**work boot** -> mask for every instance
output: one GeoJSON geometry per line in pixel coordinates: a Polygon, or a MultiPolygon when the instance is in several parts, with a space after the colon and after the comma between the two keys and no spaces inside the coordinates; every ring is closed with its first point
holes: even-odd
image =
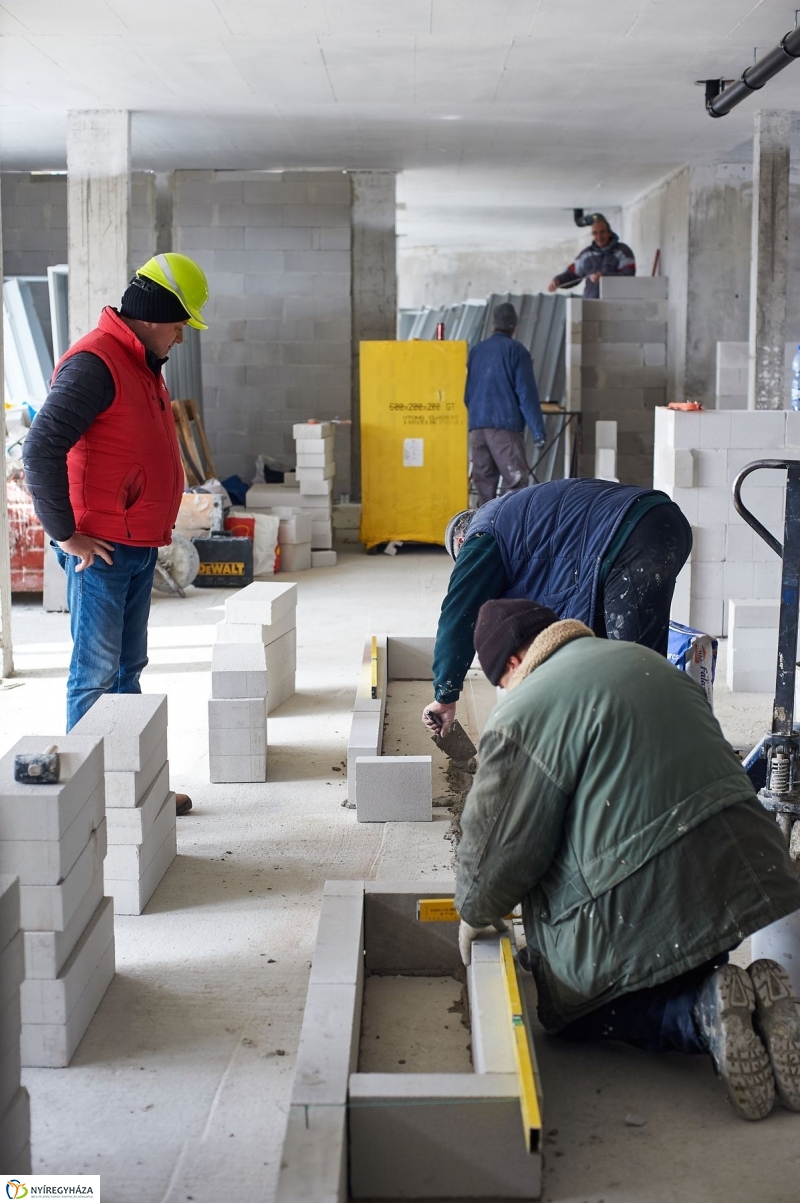
{"type": "Polygon", "coordinates": [[[748,974],[738,966],[726,964],[714,971],[701,985],[692,1013],[699,1034],[709,1053],[735,1112],[743,1119],[754,1121],[766,1117],[773,1107],[775,1086],[768,1053],[754,1029],[752,1018],[756,1006],[754,987],[748,974]]]}
{"type": "Polygon", "coordinates": [[[176,816],[179,817],[188,813],[192,808],[192,800],[187,794],[181,793],[176,793],[176,816]]]}
{"type": "Polygon", "coordinates": [[[755,1026],[767,1050],[772,1066],[777,1094],[782,1104],[791,1111],[800,1112],[800,1001],[795,994],[787,971],[774,960],[762,959],[751,964],[747,971],[755,989],[756,1009],[755,1026]]]}

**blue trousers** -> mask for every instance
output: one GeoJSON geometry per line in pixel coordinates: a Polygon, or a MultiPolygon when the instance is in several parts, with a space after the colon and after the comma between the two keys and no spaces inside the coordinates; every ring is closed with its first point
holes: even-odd
{"type": "Polygon", "coordinates": [[[157,549],[116,544],[112,553],[112,566],[96,557],[93,565],[79,573],[74,570],[79,559],[56,548],[58,560],[67,577],[67,595],[73,644],[67,687],[67,732],[71,729],[103,693],[141,693],[139,677],[147,662],[147,630],[152,585],[157,557],[157,549]]]}
{"type": "Polygon", "coordinates": [[[678,1051],[686,1053],[707,1053],[707,1047],[701,1040],[692,1015],[699,988],[710,974],[729,959],[726,952],[712,960],[660,985],[626,994],[574,1021],[558,1031],[558,1036],[574,1040],[618,1040],[652,1052],[678,1051]]]}

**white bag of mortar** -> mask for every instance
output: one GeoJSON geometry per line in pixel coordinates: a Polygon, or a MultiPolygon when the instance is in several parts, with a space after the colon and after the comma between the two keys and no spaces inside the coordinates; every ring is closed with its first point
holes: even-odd
{"type": "Polygon", "coordinates": [[[669,622],[668,659],[671,664],[685,672],[703,689],[709,704],[713,710],[713,688],[715,675],[718,645],[717,639],[697,630],[676,622],[669,622]]]}

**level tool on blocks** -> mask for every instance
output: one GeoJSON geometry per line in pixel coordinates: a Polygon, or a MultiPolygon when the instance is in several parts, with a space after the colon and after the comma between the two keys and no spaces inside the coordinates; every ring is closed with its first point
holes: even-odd
{"type": "Polygon", "coordinates": [[[371,639],[371,697],[373,700],[378,698],[378,645],[377,636],[373,635],[371,639]]]}

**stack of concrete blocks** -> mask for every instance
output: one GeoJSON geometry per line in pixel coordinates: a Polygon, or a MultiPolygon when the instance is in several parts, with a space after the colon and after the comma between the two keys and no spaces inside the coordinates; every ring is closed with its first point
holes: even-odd
{"type": "Polygon", "coordinates": [[[776,683],[778,636],[780,601],[756,601],[730,598],[726,672],[727,685],[731,691],[774,693],[776,683]]]}
{"type": "Polygon", "coordinates": [[[311,567],[330,567],[336,565],[336,554],[333,550],[332,505],[332,491],[336,468],[334,453],[334,427],[332,423],[304,423],[293,425],[293,432],[297,456],[296,479],[301,495],[314,496],[327,499],[327,505],[312,512],[311,567]]]}
{"type": "Polygon", "coordinates": [[[360,544],[360,533],[361,507],[360,503],[341,502],[333,507],[333,529],[335,541],[342,544],[360,544]]]}
{"type": "Polygon", "coordinates": [[[113,903],[103,890],[103,863],[107,846],[103,744],[97,736],[79,733],[76,728],[65,737],[23,737],[0,761],[0,871],[19,877],[20,925],[24,933],[25,980],[21,989],[21,1058],[23,1066],[62,1067],[68,1065],[114,975],[113,903]],[[16,754],[41,752],[49,745],[57,745],[60,756],[60,778],[56,785],[21,785],[14,780],[14,761],[16,754]]]}
{"type": "MultiPolygon", "coordinates": [[[[781,560],[736,512],[732,499],[732,484],[742,468],[755,460],[781,458],[800,459],[800,413],[777,411],[673,411],[663,408],[656,410],[653,486],[666,492],[680,507],[693,530],[692,556],[679,577],[671,617],[713,636],[727,636],[729,599],[752,601],[776,600],[780,594],[781,560]]],[[[764,470],[752,474],[744,483],[741,496],[746,506],[782,543],[786,474],[783,470],[764,470]]]]}
{"type": "Polygon", "coordinates": [[[568,325],[568,408],[583,412],[581,474],[591,476],[595,468],[596,432],[596,420],[618,422],[616,475],[622,483],[649,485],[653,447],[653,410],[666,401],[666,348],[668,280],[662,277],[603,277],[600,300],[580,300],[580,311],[570,310],[568,325]]]}
{"type": "Polygon", "coordinates": [[[612,481],[618,481],[616,473],[617,445],[617,423],[613,421],[606,421],[598,420],[595,426],[595,466],[594,475],[596,479],[602,479],[612,481]]]}
{"type": "Polygon", "coordinates": [[[539,1198],[541,1193],[541,1151],[528,1152],[521,1129],[519,1085],[511,1047],[511,1023],[505,998],[499,999],[499,939],[489,939],[476,956],[482,967],[472,974],[470,1014],[474,1049],[478,1050],[473,1073],[359,1073],[358,1057],[365,974],[389,976],[452,976],[459,968],[457,923],[419,923],[416,906],[421,898],[453,898],[454,882],[398,884],[379,882],[326,882],[296,1062],[276,1203],[346,1203],[350,1199],[482,1199],[486,1201],[539,1198]]]}
{"type": "Polygon", "coordinates": [[[20,924],[20,891],[18,878],[0,874],[0,1148],[5,1172],[17,1175],[31,1172],[29,1096],[27,1090],[21,1087],[21,1054],[20,1050],[21,1022],[20,990],[24,977],[24,958],[23,935],[20,924]]]}
{"type": "Polygon", "coordinates": [[[106,694],[101,697],[74,728],[74,732],[103,738],[105,753],[106,818],[109,845],[105,863],[105,884],[117,914],[140,915],[177,854],[175,793],[170,790],[167,739],[168,714],[166,694],[106,694]]]}
{"type": "Polygon", "coordinates": [[[267,715],[294,694],[296,673],[296,584],[254,582],[225,601],[225,620],[217,626],[217,640],[212,653],[212,697],[209,701],[209,758],[210,780],[217,783],[266,781],[267,760],[267,715]]]}
{"type": "Polygon", "coordinates": [[[246,501],[248,509],[265,511],[279,516],[284,531],[278,535],[281,545],[281,570],[296,571],[311,567],[333,566],[334,561],[331,556],[319,558],[321,552],[331,548],[316,548],[314,544],[332,543],[331,502],[330,493],[306,493],[302,489],[320,484],[324,487],[331,484],[329,480],[304,482],[298,485],[276,484],[255,484],[248,491],[246,501]],[[285,522],[297,515],[311,523],[310,538],[303,520],[294,532],[285,522]]]}
{"type": "MultiPolygon", "coordinates": [[[[748,342],[725,342],[721,341],[716,343],[716,408],[722,410],[744,410],[748,409],[749,346],[748,342]]],[[[784,363],[784,406],[789,409],[791,402],[792,370],[792,361],[798,349],[798,343],[786,341],[784,363]]]]}
{"type": "Polygon", "coordinates": [[[356,817],[359,822],[432,822],[432,756],[386,756],[382,753],[387,687],[389,679],[430,679],[433,639],[379,635],[377,639],[378,697],[372,698],[372,636],[366,639],[354,706],[347,752],[349,801],[356,804],[356,817]]]}

